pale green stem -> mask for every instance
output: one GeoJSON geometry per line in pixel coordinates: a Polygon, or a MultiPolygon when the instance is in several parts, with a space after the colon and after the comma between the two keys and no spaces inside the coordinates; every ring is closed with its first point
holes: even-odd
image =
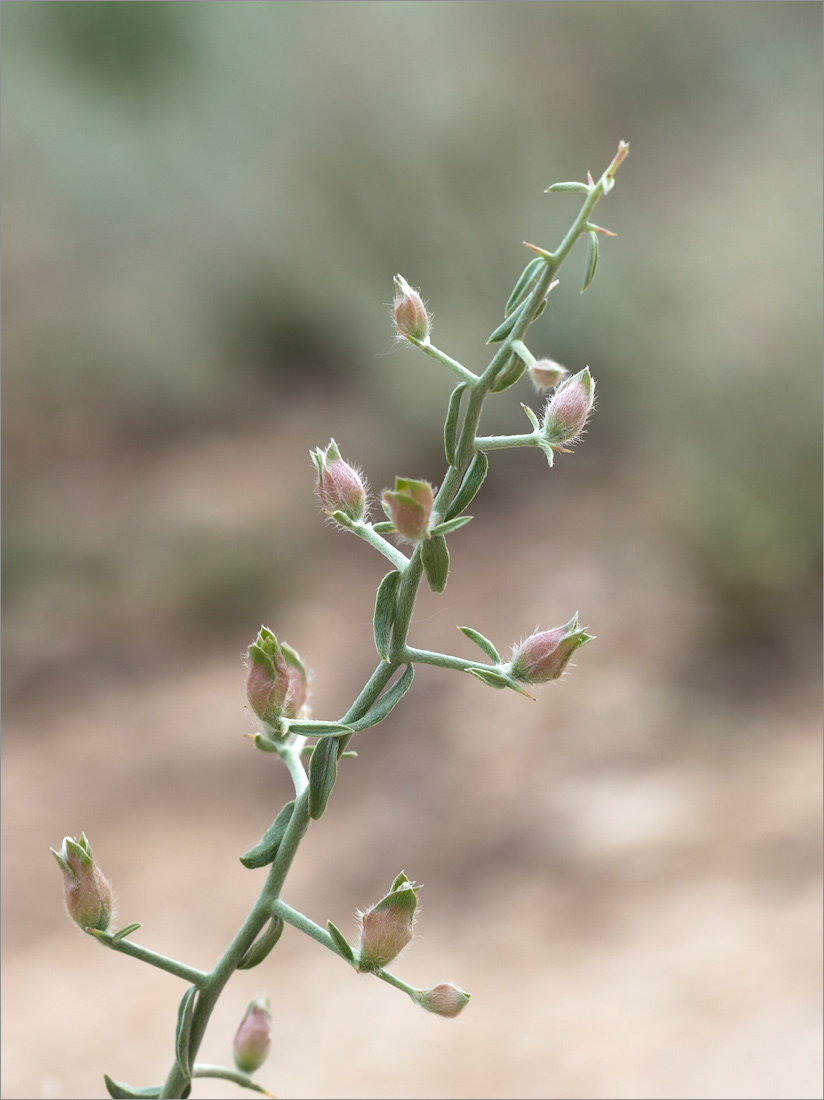
{"type": "Polygon", "coordinates": [[[374,530],[371,524],[360,521],[355,521],[348,525],[353,532],[378,551],[392,563],[401,573],[408,564],[409,560],[403,553],[374,530]]]}
{"type": "Polygon", "coordinates": [[[126,938],[115,940],[106,933],[94,931],[95,938],[110,949],[140,960],[176,976],[191,984],[201,987],[207,982],[208,977],[207,973],[174,960],[137,944],[126,938]]]}
{"type": "Polygon", "coordinates": [[[418,663],[464,671],[476,668],[487,670],[497,670],[498,666],[467,660],[453,656],[429,651],[406,647],[404,659],[408,662],[418,663]]]}
{"type": "Polygon", "coordinates": [[[424,342],[410,337],[406,337],[412,344],[447,367],[465,383],[472,385],[478,381],[478,376],[458,362],[447,355],[428,341],[424,342]]]}
{"type": "Polygon", "coordinates": [[[541,438],[538,433],[515,435],[476,437],[475,443],[478,451],[533,446],[540,446],[541,438]]]}
{"type": "Polygon", "coordinates": [[[273,1096],[268,1091],[258,1084],[245,1073],[222,1066],[197,1063],[192,1067],[192,1078],[205,1078],[224,1079],[267,1096],[273,1096]]]}

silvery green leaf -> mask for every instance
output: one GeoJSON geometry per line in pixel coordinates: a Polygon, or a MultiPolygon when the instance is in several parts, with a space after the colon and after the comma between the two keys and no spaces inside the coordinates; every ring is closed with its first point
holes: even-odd
{"type": "Polygon", "coordinates": [[[279,940],[283,931],[284,923],[281,917],[273,916],[263,934],[251,945],[236,969],[249,970],[263,962],[279,940]]]}
{"type": "Polygon", "coordinates": [[[532,409],[523,403],[521,406],[535,431],[540,431],[540,424],[536,415],[532,409]]]}
{"type": "Polygon", "coordinates": [[[126,926],[117,932],[112,937],[112,942],[118,942],[137,930],[141,927],[141,923],[133,923],[126,926]]]}
{"type": "Polygon", "coordinates": [[[333,922],[327,920],[327,927],[330,935],[341,955],[348,961],[354,961],[354,951],[345,938],[342,933],[333,922]]]}
{"type": "Polygon", "coordinates": [[[191,1069],[190,1042],[192,1022],[196,996],[198,991],[197,986],[192,985],[185,993],[180,1003],[177,1022],[175,1042],[176,1059],[181,1070],[187,1080],[191,1081],[191,1069]]]}
{"type": "Polygon", "coordinates": [[[389,689],[380,696],[363,718],[354,721],[350,724],[353,730],[360,731],[373,727],[383,720],[390,712],[410,687],[414,674],[414,669],[411,664],[406,667],[404,672],[389,689]]]}
{"type": "Polygon", "coordinates": [[[446,535],[460,528],[472,520],[473,516],[462,516],[453,519],[447,520],[435,526],[430,533],[433,535],[446,535]]]}
{"type": "Polygon", "coordinates": [[[509,686],[507,678],[499,673],[489,670],[477,668],[472,668],[465,670],[489,686],[498,689],[502,689],[509,686]]]}
{"type": "Polygon", "coordinates": [[[497,664],[501,662],[501,657],[492,642],[479,632],[471,628],[462,626],[458,628],[464,635],[481,648],[486,655],[497,664]]]}
{"type": "Polygon", "coordinates": [[[473,459],[458,491],[447,511],[445,519],[449,520],[459,515],[471,502],[479,490],[486,476],[488,469],[488,458],[484,452],[478,452],[473,459]]]}
{"type": "Polygon", "coordinates": [[[455,388],[450,396],[444,430],[445,453],[447,461],[450,466],[455,466],[455,451],[457,440],[458,423],[460,414],[461,401],[467,386],[462,384],[455,388]]]}
{"type": "Polygon", "coordinates": [[[294,811],[295,801],[291,800],[284,805],[272,824],[263,835],[259,842],[240,857],[240,862],[249,869],[256,869],[270,864],[276,857],[278,848],[284,836],[294,811]]]}
{"type": "Polygon", "coordinates": [[[537,276],[539,268],[546,262],[540,257],[535,257],[526,267],[519,278],[507,302],[505,309],[505,317],[509,316],[527,294],[537,276]]]}
{"type": "Polygon", "coordinates": [[[587,260],[583,284],[581,293],[583,293],[590,285],[594,277],[599,256],[599,249],[598,234],[594,230],[588,232],[587,260]]]}
{"type": "Polygon", "coordinates": [[[386,534],[393,533],[395,529],[393,521],[380,521],[372,525],[374,531],[379,534],[386,534]]]}
{"type": "Polygon", "coordinates": [[[559,192],[584,192],[588,193],[590,189],[588,185],[582,182],[560,182],[552,185],[546,189],[544,193],[559,192]]]}
{"type": "Polygon", "coordinates": [[[288,720],[288,732],[308,736],[327,737],[352,732],[352,726],[339,722],[308,720],[288,720]]]}
{"type": "Polygon", "coordinates": [[[377,591],[373,620],[373,631],[376,648],[383,660],[388,660],[392,626],[395,618],[397,602],[397,592],[401,577],[399,572],[395,570],[387,574],[381,582],[377,591]]]}
{"type": "Polygon", "coordinates": [[[525,300],[521,305],[516,308],[512,314],[502,322],[491,335],[486,342],[488,345],[503,341],[511,332],[521,317],[524,310],[529,301],[525,300]]]}
{"type": "Polygon", "coordinates": [[[421,544],[421,559],[428,582],[432,591],[438,593],[443,592],[447,583],[450,561],[449,552],[444,537],[440,535],[433,535],[421,544]]]}
{"type": "Polygon", "coordinates": [[[336,738],[321,739],[316,746],[309,763],[309,787],[308,806],[310,818],[318,820],[324,812],[332,789],[336,781],[337,774],[338,746],[336,738]]]}
{"type": "Polygon", "coordinates": [[[162,1085],[140,1089],[136,1089],[112,1079],[104,1073],[104,1082],[109,1096],[115,1100],[155,1100],[160,1097],[162,1090],[162,1085]]]}

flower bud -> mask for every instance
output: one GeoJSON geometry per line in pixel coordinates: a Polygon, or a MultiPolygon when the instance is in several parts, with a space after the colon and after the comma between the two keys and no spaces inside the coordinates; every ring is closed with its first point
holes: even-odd
{"type": "Polygon", "coordinates": [[[284,707],[284,714],[286,718],[308,717],[308,709],[306,702],[308,691],[308,676],[305,666],[296,651],[285,643],[281,643],[281,651],[286,662],[289,686],[284,707]]]}
{"type": "Polygon", "coordinates": [[[248,647],[247,699],[253,712],[266,724],[276,727],[281,716],[295,717],[305,701],[306,695],[306,672],[297,654],[289,647],[282,647],[273,633],[262,626],[256,641],[248,647]]]}
{"type": "Polygon", "coordinates": [[[536,391],[541,392],[552,389],[559,385],[569,373],[565,367],[550,359],[540,359],[528,368],[530,377],[536,391]]]}
{"type": "Polygon", "coordinates": [[[443,983],[426,990],[417,992],[414,999],[423,1008],[428,1011],[447,1018],[453,1018],[457,1016],[470,1000],[470,995],[461,990],[452,983],[443,983]]]}
{"type": "Polygon", "coordinates": [[[386,966],[396,958],[412,939],[415,913],[417,905],[417,894],[421,887],[411,883],[402,872],[396,879],[390,892],[374,906],[359,914],[360,932],[358,971],[365,973],[374,973],[386,966]]]}
{"type": "Polygon", "coordinates": [[[420,294],[409,285],[401,275],[395,275],[394,282],[396,291],[393,306],[393,312],[398,338],[402,339],[408,337],[421,342],[428,342],[431,325],[431,320],[420,294]]]}
{"type": "Polygon", "coordinates": [[[268,1056],[271,1045],[271,1015],[268,996],[259,996],[250,1003],[234,1037],[233,1046],[234,1061],[238,1070],[245,1073],[252,1073],[260,1067],[268,1056]]]}
{"type": "Polygon", "coordinates": [[[566,625],[535,633],[515,649],[508,671],[515,680],[532,684],[544,683],[560,678],[575,649],[591,640],[592,636],[577,625],[577,613],[566,625]]]}
{"type": "Polygon", "coordinates": [[[64,899],[68,914],[82,930],[93,929],[104,932],[108,930],[112,920],[114,905],[112,888],[94,861],[89,843],[83,833],[77,841],[69,837],[64,838],[60,852],[51,849],[64,875],[64,899]]]}
{"type": "Polygon", "coordinates": [[[563,381],[547,404],[544,414],[543,433],[548,442],[560,444],[573,442],[581,435],[593,405],[595,385],[588,368],[563,381]]]}
{"type": "Polygon", "coordinates": [[[331,440],[325,451],[319,448],[310,453],[318,472],[317,493],[326,511],[331,514],[337,511],[342,512],[353,521],[360,521],[367,511],[367,491],[365,483],[357,470],[342,459],[335,441],[331,440]]]}
{"type": "Polygon", "coordinates": [[[385,491],[382,498],[384,509],[393,523],[398,534],[411,542],[418,542],[427,537],[434,500],[434,493],[431,485],[426,482],[397,478],[394,491],[385,491]]]}

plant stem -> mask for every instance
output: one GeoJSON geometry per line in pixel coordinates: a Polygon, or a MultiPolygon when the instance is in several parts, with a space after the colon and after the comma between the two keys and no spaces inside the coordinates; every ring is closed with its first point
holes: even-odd
{"type": "Polygon", "coordinates": [[[208,980],[207,973],[162,955],[135,943],[125,938],[121,940],[113,940],[107,933],[93,932],[97,939],[110,949],[140,960],[167,972],[201,988],[208,980]]]}
{"type": "Polygon", "coordinates": [[[476,437],[475,444],[478,451],[533,446],[540,446],[540,438],[536,432],[526,434],[516,435],[476,437]]]}
{"type": "Polygon", "coordinates": [[[495,669],[496,666],[463,659],[449,655],[407,647],[405,651],[405,659],[409,662],[425,664],[462,671],[467,671],[472,668],[495,669]]]}

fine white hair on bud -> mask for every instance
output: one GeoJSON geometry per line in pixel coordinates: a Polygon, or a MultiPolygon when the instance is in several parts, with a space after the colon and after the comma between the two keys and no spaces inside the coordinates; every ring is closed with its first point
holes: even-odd
{"type": "Polygon", "coordinates": [[[398,274],[394,277],[395,293],[393,304],[393,314],[398,340],[409,339],[422,343],[428,342],[431,329],[431,319],[420,293],[409,285],[402,275],[398,274]]]}

